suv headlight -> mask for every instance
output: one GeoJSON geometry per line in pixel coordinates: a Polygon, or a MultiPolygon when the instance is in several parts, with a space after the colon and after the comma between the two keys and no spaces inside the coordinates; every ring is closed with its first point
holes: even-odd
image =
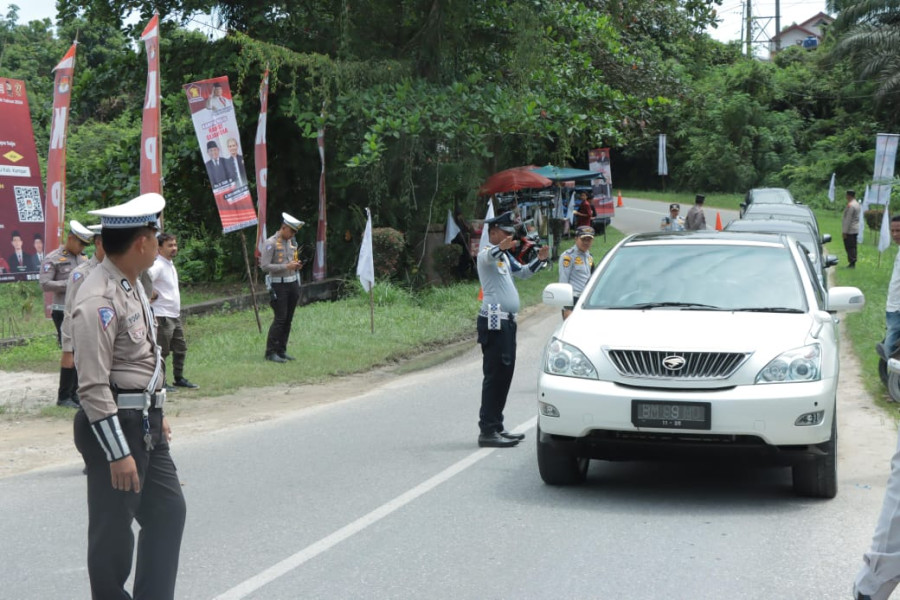
{"type": "Polygon", "coordinates": [[[580,350],[573,346],[565,343],[554,337],[547,346],[545,355],[544,372],[555,375],[591,379],[598,379],[597,373],[591,362],[580,350]]]}
{"type": "Polygon", "coordinates": [[[771,383],[816,381],[821,379],[821,346],[817,344],[812,344],[785,352],[774,359],[760,371],[756,378],[756,383],[771,383]]]}

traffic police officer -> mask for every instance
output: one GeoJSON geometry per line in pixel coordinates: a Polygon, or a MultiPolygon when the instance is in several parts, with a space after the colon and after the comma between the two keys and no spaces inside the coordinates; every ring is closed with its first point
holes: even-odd
{"type": "MultiPolygon", "coordinates": [[[[51,305],[51,316],[57,331],[58,344],[62,347],[61,327],[64,318],[66,290],[71,273],[78,266],[87,260],[83,253],[84,249],[93,242],[94,233],[75,219],[69,222],[70,230],[65,245],[46,255],[40,269],[39,280],[42,290],[53,294],[51,305]]],[[[73,408],[78,408],[77,381],[77,374],[71,353],[63,350],[61,361],[57,405],[73,408]]]]}
{"type": "Polygon", "coordinates": [[[270,293],[274,317],[268,333],[265,355],[266,360],[280,363],[284,363],[295,358],[286,353],[293,317],[299,297],[299,272],[304,263],[297,258],[298,246],[293,237],[304,223],[286,213],[282,213],[283,223],[276,234],[268,238],[260,258],[260,266],[266,273],[266,280],[270,293]]]}
{"type": "Polygon", "coordinates": [[[550,247],[544,246],[539,250],[537,258],[527,265],[520,264],[509,252],[515,245],[512,235],[515,231],[513,213],[508,211],[495,218],[486,220],[484,226],[488,227],[489,245],[480,249],[477,259],[477,267],[483,294],[483,301],[477,321],[478,343],[482,346],[483,358],[483,380],[479,424],[480,432],[478,443],[480,447],[508,447],[516,445],[525,435],[506,432],[503,423],[503,413],[514,371],[516,354],[516,315],[520,306],[519,296],[512,278],[529,278],[546,264],[550,247]]]}
{"type": "Polygon", "coordinates": [[[158,216],[166,203],[161,195],[149,192],[122,205],[90,212],[101,217],[105,259],[88,274],[77,293],[72,310],[72,332],[77,345],[75,360],[79,373],[82,408],[76,415],[74,425],[75,443],[87,466],[88,524],[88,571],[93,598],[131,598],[124,587],[131,571],[134,546],[132,523],[136,518],[141,528],[132,598],[149,600],[173,599],[185,516],[185,503],[176,469],[169,451],[171,432],[165,414],[164,367],[156,340],[155,324],[138,275],[156,260],[158,216]]]}
{"type": "Polygon", "coordinates": [[[669,207],[669,215],[661,219],[660,230],[669,232],[676,231],[685,231],[684,222],[683,218],[679,216],[680,210],[680,205],[677,203],[672,203],[669,207]]]}
{"type": "Polygon", "coordinates": [[[592,273],[594,261],[590,251],[594,236],[594,229],[589,226],[581,226],[576,229],[576,240],[574,245],[560,255],[559,264],[559,282],[571,284],[573,291],[573,305],[564,307],[562,314],[565,320],[571,313],[592,273]]]}

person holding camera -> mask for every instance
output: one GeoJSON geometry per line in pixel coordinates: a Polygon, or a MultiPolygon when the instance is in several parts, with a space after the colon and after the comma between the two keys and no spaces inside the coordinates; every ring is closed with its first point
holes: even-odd
{"type": "Polygon", "coordinates": [[[679,216],[680,210],[680,205],[677,203],[672,203],[669,207],[669,214],[661,219],[660,230],[669,232],[676,231],[684,231],[685,229],[683,219],[679,216]]]}
{"type": "Polygon", "coordinates": [[[299,299],[299,273],[304,263],[297,258],[298,248],[294,236],[305,223],[286,213],[282,213],[283,223],[276,234],[268,238],[260,258],[260,268],[266,272],[266,282],[269,289],[274,316],[268,334],[265,355],[265,360],[278,363],[283,363],[294,359],[286,350],[296,305],[299,299]]]}
{"type": "Polygon", "coordinates": [[[594,237],[594,229],[589,226],[579,226],[576,230],[576,240],[573,246],[561,254],[559,262],[559,282],[571,284],[573,291],[573,305],[564,307],[562,311],[563,320],[567,318],[571,313],[592,273],[594,261],[590,251],[594,237]]]}

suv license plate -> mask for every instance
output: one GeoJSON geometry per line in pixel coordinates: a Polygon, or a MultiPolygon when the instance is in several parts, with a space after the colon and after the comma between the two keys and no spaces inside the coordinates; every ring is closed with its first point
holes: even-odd
{"type": "Polygon", "coordinates": [[[641,428],[654,428],[711,430],[711,404],[706,402],[676,402],[632,400],[632,422],[634,426],[641,428]]]}

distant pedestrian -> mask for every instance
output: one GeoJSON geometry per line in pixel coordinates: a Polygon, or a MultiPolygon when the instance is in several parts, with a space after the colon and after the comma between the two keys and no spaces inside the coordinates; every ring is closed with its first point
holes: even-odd
{"type": "Polygon", "coordinates": [[[842,220],[842,235],[845,249],[847,253],[848,264],[847,268],[854,268],[857,261],[857,241],[860,223],[860,206],[855,196],[855,191],[851,190],[846,190],[846,199],[847,203],[844,209],[842,220]]]}
{"type": "MultiPolygon", "coordinates": [[[[183,326],[180,317],[180,291],[177,271],[173,262],[178,252],[177,237],[170,233],[160,233],[158,237],[159,253],[154,263],[148,271],[153,287],[151,307],[157,323],[157,339],[161,352],[162,361],[165,362],[170,352],[173,354],[173,362],[174,386],[194,389],[200,387],[184,377],[185,360],[187,349],[183,326]]],[[[175,391],[166,384],[167,391],[175,391]]]]}
{"type": "Polygon", "coordinates": [[[594,261],[590,251],[594,237],[594,229],[589,226],[581,226],[576,229],[576,237],[575,244],[560,255],[559,264],[559,283],[568,283],[572,286],[573,294],[573,305],[564,307],[562,311],[563,320],[567,318],[571,313],[592,273],[594,261]]]}
{"type": "Polygon", "coordinates": [[[689,211],[685,220],[684,227],[685,230],[696,231],[706,230],[707,228],[703,207],[705,200],[705,196],[697,194],[695,198],[695,203],[689,211]]]}
{"type": "Polygon", "coordinates": [[[676,203],[669,204],[669,214],[661,219],[660,230],[669,232],[676,231],[684,231],[684,223],[683,218],[679,216],[680,210],[680,204],[676,203]]]}
{"type": "Polygon", "coordinates": [[[304,222],[282,212],[283,224],[276,234],[267,239],[260,260],[260,268],[267,273],[266,280],[270,293],[270,303],[274,311],[273,321],[268,332],[265,355],[266,360],[278,363],[284,363],[295,358],[286,352],[294,313],[299,297],[299,273],[304,263],[297,258],[298,247],[294,237],[304,222]]]}
{"type": "Polygon", "coordinates": [[[588,192],[581,192],[579,196],[579,201],[574,211],[577,227],[591,226],[596,213],[589,196],[588,192]]]}

